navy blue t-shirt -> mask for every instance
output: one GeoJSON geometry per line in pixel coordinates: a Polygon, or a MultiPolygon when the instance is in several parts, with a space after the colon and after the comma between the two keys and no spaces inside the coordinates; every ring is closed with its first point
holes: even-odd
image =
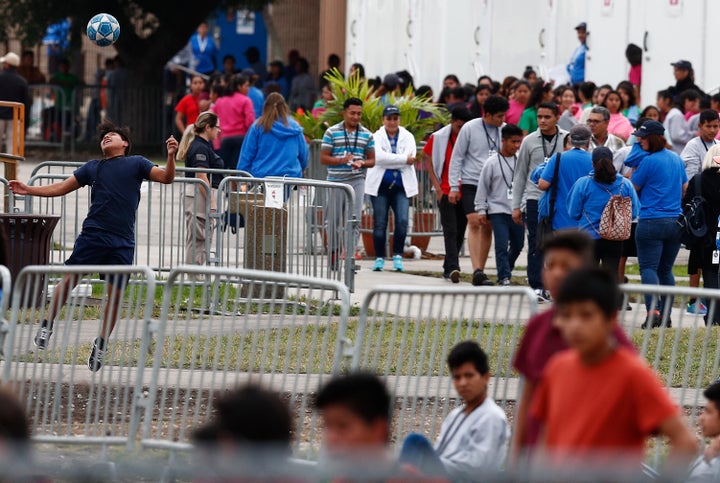
{"type": "Polygon", "coordinates": [[[136,214],[140,198],[140,188],[143,180],[149,179],[150,171],[155,165],[147,159],[141,156],[123,156],[102,160],[90,160],[75,171],[74,175],[80,186],[91,186],[91,205],[87,216],[83,223],[83,229],[93,229],[105,231],[111,233],[134,243],[135,238],[134,229],[136,214]]]}

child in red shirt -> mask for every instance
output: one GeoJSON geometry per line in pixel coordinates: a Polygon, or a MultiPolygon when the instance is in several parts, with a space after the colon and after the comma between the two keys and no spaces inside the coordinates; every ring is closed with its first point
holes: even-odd
{"type": "Polygon", "coordinates": [[[671,457],[676,468],[693,458],[698,450],[696,441],[659,379],[647,364],[626,348],[618,347],[611,335],[617,326],[619,289],[611,274],[604,270],[595,268],[578,270],[570,274],[562,284],[556,299],[556,323],[570,349],[554,356],[547,365],[532,403],[531,414],[544,423],[540,443],[551,463],[567,465],[576,462],[585,468],[589,462],[602,469],[610,462],[616,469],[627,462],[629,468],[640,468],[647,438],[656,433],[666,436],[671,443],[671,457]]]}
{"type": "Polygon", "coordinates": [[[204,93],[205,85],[205,80],[199,76],[194,76],[191,81],[190,89],[190,93],[186,95],[180,100],[175,108],[176,115],[175,120],[176,125],[181,134],[184,133],[186,126],[193,124],[197,119],[200,113],[200,102],[203,98],[207,99],[208,95],[204,93]]]}

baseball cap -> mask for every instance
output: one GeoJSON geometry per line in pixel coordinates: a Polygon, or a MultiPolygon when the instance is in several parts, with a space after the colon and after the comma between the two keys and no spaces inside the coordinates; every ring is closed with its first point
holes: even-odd
{"type": "Polygon", "coordinates": [[[586,125],[577,124],[570,129],[569,134],[571,142],[576,142],[578,143],[583,142],[587,142],[591,139],[592,133],[590,129],[586,125]]]}
{"type": "Polygon", "coordinates": [[[575,28],[575,30],[582,30],[587,31],[587,23],[585,22],[580,22],[575,28]]]}
{"type": "Polygon", "coordinates": [[[692,64],[690,61],[684,60],[681,59],[676,62],[670,64],[674,67],[681,69],[687,70],[691,70],[692,68],[692,64]]]}
{"type": "Polygon", "coordinates": [[[398,107],[394,105],[388,105],[384,107],[383,112],[383,117],[387,117],[393,115],[400,115],[400,111],[398,107]]]}
{"type": "Polygon", "coordinates": [[[601,146],[594,149],[592,153],[592,161],[594,162],[598,161],[602,159],[608,159],[613,160],[613,155],[612,151],[608,148],[603,146],[601,146]]]}
{"type": "Polygon", "coordinates": [[[5,56],[1,57],[0,58],[0,63],[6,63],[12,66],[18,67],[20,64],[20,59],[18,55],[16,53],[12,52],[8,52],[5,56]]]}
{"type": "Polygon", "coordinates": [[[665,130],[663,126],[659,121],[649,120],[644,122],[642,126],[632,134],[640,138],[655,134],[658,135],[664,135],[665,130]]]}
{"type": "Polygon", "coordinates": [[[383,83],[385,85],[389,88],[393,89],[400,83],[400,79],[398,75],[394,73],[390,73],[384,76],[383,83]]]}

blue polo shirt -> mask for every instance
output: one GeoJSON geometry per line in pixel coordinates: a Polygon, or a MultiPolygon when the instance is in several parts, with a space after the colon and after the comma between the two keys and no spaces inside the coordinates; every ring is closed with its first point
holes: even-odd
{"type": "MultiPolygon", "coordinates": [[[[575,148],[562,153],[559,167],[557,185],[557,191],[553,221],[553,229],[556,230],[567,228],[576,228],[578,223],[569,216],[567,201],[569,192],[577,180],[589,174],[592,170],[592,157],[590,153],[584,150],[575,148]]],[[[553,179],[555,167],[557,160],[557,153],[549,159],[540,179],[553,183],[553,179]]],[[[543,193],[543,196],[547,201],[548,210],[552,187],[543,193]]]]}
{"type": "Polygon", "coordinates": [[[688,180],[684,163],[677,154],[667,149],[649,154],[642,158],[630,179],[638,190],[641,207],[639,219],[676,218],[682,211],[682,187],[688,180]]]}
{"type": "Polygon", "coordinates": [[[140,188],[143,180],[148,179],[150,172],[155,165],[147,159],[141,156],[122,156],[108,159],[89,161],[79,168],[73,174],[80,186],[91,186],[90,208],[87,216],[83,223],[83,230],[92,229],[107,232],[134,244],[135,240],[134,228],[137,210],[140,198],[140,188]]]}

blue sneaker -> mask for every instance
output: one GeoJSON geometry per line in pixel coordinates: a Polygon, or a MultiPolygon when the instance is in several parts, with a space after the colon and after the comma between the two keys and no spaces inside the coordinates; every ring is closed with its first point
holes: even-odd
{"type": "Polygon", "coordinates": [[[692,304],[687,305],[686,313],[694,315],[701,315],[703,316],[707,314],[707,308],[701,301],[697,300],[692,304]]]}
{"type": "Polygon", "coordinates": [[[381,271],[383,270],[385,261],[384,258],[376,258],[376,259],[373,266],[373,271],[381,271]]]}
{"type": "Polygon", "coordinates": [[[393,258],[393,267],[395,271],[399,271],[400,272],[404,271],[403,261],[402,260],[402,256],[400,255],[395,255],[393,258]]]}

